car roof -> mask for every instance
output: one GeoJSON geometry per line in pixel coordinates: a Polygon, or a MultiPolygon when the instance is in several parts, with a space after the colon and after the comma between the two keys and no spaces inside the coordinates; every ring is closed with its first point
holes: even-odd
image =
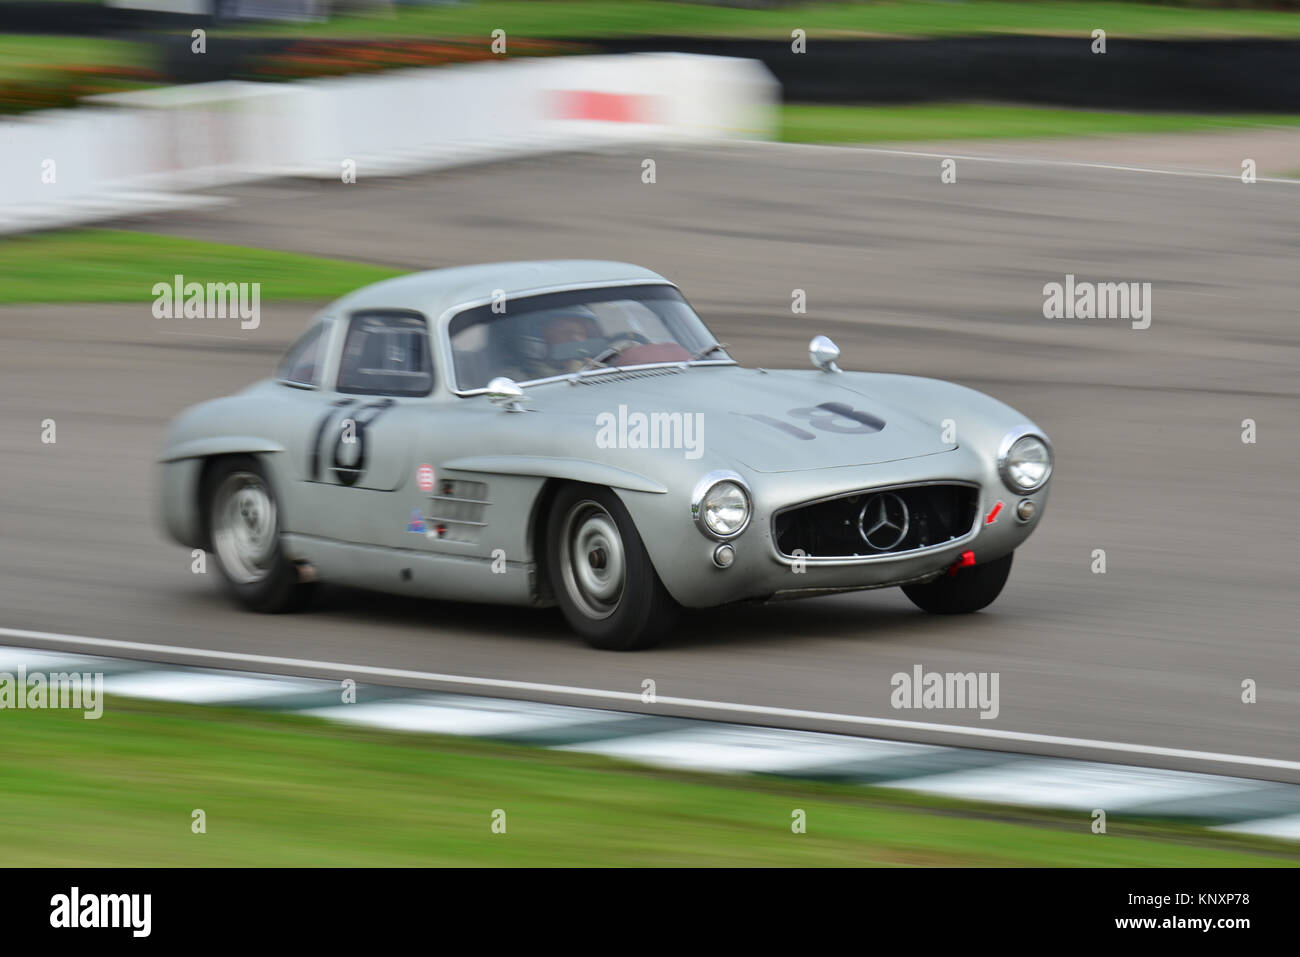
{"type": "Polygon", "coordinates": [[[491,301],[499,289],[507,299],[557,288],[594,287],[632,283],[668,283],[665,278],[646,268],[627,263],[596,260],[552,260],[491,263],[454,267],[414,273],[366,286],[339,299],[326,310],[327,315],[341,315],[361,309],[386,308],[418,310],[434,321],[452,307],[468,303],[491,301]]]}

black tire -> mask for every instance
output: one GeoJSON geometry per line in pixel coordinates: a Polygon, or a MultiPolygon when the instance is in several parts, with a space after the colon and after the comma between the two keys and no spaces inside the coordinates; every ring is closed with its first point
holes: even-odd
{"type": "Polygon", "coordinates": [[[593,647],[604,650],[628,651],[648,648],[659,642],[675,621],[680,608],[661,583],[630,515],[616,494],[609,489],[588,485],[570,485],[558,492],[548,517],[546,534],[547,566],[552,591],[569,625],[593,647]]]}
{"type": "Polygon", "coordinates": [[[240,605],[250,610],[266,613],[279,613],[297,610],[305,606],[312,595],[314,583],[300,582],[297,569],[285,556],[280,539],[280,528],[274,491],[262,465],[252,456],[236,456],[219,460],[206,476],[201,498],[208,547],[218,569],[225,591],[240,605]],[[260,546],[260,554],[255,557],[248,551],[255,540],[260,546]]]}
{"type": "Polygon", "coordinates": [[[988,606],[998,597],[1008,579],[1014,553],[990,562],[958,569],[954,575],[946,574],[929,583],[902,586],[903,591],[911,601],[921,609],[932,614],[965,614],[978,611],[988,606]]]}

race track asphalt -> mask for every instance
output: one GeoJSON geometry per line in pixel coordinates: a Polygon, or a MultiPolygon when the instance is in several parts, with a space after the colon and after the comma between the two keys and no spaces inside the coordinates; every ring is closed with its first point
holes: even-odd
{"type": "MultiPolygon", "coordinates": [[[[631,692],[651,677],[660,695],[947,724],[1300,761],[1300,656],[1297,652],[1300,456],[1299,186],[1093,168],[958,161],[958,183],[941,185],[936,157],[807,148],[745,146],[553,156],[384,181],[362,178],[354,185],[286,180],[219,190],[230,205],[114,225],[417,268],[506,259],[592,257],[636,261],[670,276],[745,364],[804,366],[809,337],[825,332],[841,345],[844,367],[950,378],[1005,399],[1048,429],[1057,447],[1057,476],[1044,524],[1019,553],[1007,591],[987,612],[961,619],[927,618],[894,589],[693,614],[663,648],[629,656],[591,651],[569,634],[556,613],[397,599],[334,587],[306,615],[261,617],[233,610],[208,576],[191,575],[189,551],[166,541],[155,517],[154,460],[166,422],[182,408],[262,378],[314,310],[314,304],[267,305],[255,332],[219,320],[183,323],[152,318],[148,288],[138,304],[0,308],[0,447],[5,451],[0,519],[0,627],[631,692]],[[992,723],[971,712],[894,711],[890,676],[920,663],[926,670],[999,672],[1002,714],[992,723]],[[1152,282],[1153,323],[1142,331],[1121,320],[1045,320],[1042,287],[1070,273],[1083,280],[1152,282]],[[40,443],[41,420],[57,420],[57,444],[40,443]],[[657,160],[657,183],[641,183],[643,158],[657,160]],[[806,290],[807,314],[791,314],[792,290],[806,290]],[[1242,680],[1258,682],[1258,702],[1242,703],[1242,680]],[[1241,442],[1245,418],[1257,422],[1258,442],[1241,442]],[[1107,573],[1092,573],[1094,549],[1105,549],[1107,573]]],[[[855,729],[827,720],[789,720],[788,725],[960,745],[960,736],[914,729],[855,729]]],[[[993,741],[982,746],[1117,759],[1085,748],[993,741]]],[[[1132,762],[1217,770],[1191,758],[1130,756],[1132,762]]],[[[1231,772],[1300,782],[1300,770],[1235,768],[1231,772]]],[[[591,703],[562,693],[534,697],[591,703]]]]}

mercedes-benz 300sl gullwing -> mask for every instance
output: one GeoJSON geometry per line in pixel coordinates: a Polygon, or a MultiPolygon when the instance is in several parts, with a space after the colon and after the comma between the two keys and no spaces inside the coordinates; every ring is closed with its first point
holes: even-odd
{"type": "Polygon", "coordinates": [[[173,422],[162,455],[162,506],[170,535],[188,547],[209,549],[229,594],[249,609],[271,612],[300,607],[320,581],[435,599],[559,607],[572,628],[596,648],[627,650],[649,646],[664,635],[682,609],[897,586],[926,613],[978,612],[999,596],[1017,550],[1043,518],[1053,466],[1051,445],[1043,431],[1012,408],[980,392],[929,378],[841,370],[836,347],[821,335],[811,341],[807,368],[743,368],[729,355],[670,281],[642,267],[598,260],[475,265],[419,273],[366,286],[326,307],[289,350],[272,376],[236,394],[191,407],[173,422]]]}

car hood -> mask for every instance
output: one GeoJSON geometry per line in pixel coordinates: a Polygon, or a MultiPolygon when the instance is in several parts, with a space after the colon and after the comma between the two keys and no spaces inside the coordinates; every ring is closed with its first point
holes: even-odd
{"type": "Polygon", "coordinates": [[[699,434],[688,433],[706,453],[726,456],[757,472],[784,472],[881,463],[951,451],[957,443],[942,441],[940,423],[921,420],[893,404],[868,374],[840,375],[800,370],[765,371],[724,366],[706,366],[680,370],[643,370],[588,376],[577,385],[559,382],[527,388],[531,408],[546,414],[575,417],[595,436],[601,423],[626,436],[636,424],[635,412],[691,415],[699,434]]]}

